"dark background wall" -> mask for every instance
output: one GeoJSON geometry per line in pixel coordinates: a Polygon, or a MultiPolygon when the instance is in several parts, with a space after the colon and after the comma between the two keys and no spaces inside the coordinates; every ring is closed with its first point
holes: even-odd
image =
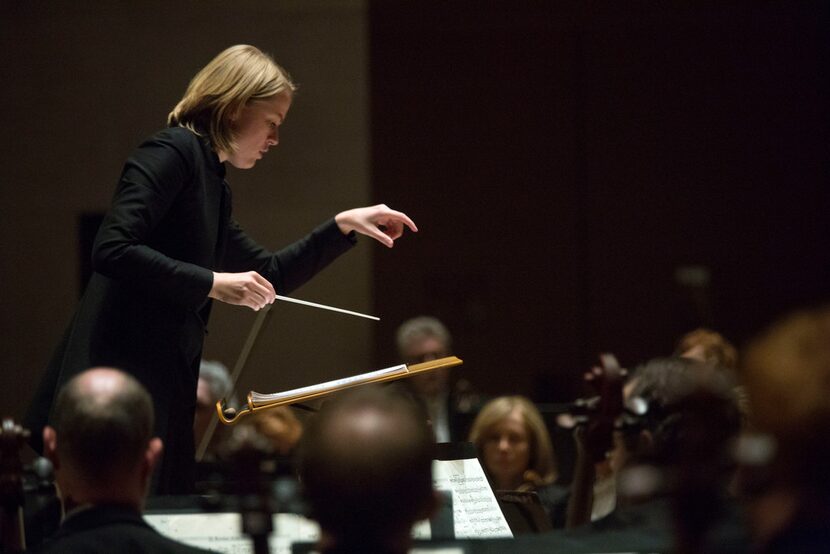
{"type": "MultiPolygon", "coordinates": [[[[578,377],[599,350],[615,351],[625,366],[671,351],[679,334],[701,323],[714,326],[739,344],[786,309],[827,298],[828,128],[827,105],[828,9],[822,1],[699,2],[465,1],[336,0],[251,2],[0,2],[0,97],[4,111],[2,197],[2,335],[0,408],[19,416],[74,307],[80,284],[78,217],[105,209],[123,159],[141,139],[159,127],[194,72],[222,48],[241,41],[257,44],[275,55],[303,85],[277,151],[252,172],[231,172],[237,216],[264,243],[279,246],[340,209],[379,200],[410,213],[422,230],[390,251],[366,242],[297,295],[382,316],[380,324],[333,319],[286,306],[278,313],[242,387],[270,391],[398,363],[392,342],[396,325],[413,314],[432,313],[448,322],[465,365],[457,371],[488,393],[522,392],[540,399],[568,398],[578,392],[578,377]]],[[[214,313],[207,354],[232,365],[254,317],[248,312],[222,308],[214,313]]]]}
{"type": "MultiPolygon", "coordinates": [[[[519,391],[542,399],[569,398],[597,352],[611,350],[628,366],[671,351],[680,335],[698,325],[713,326],[739,345],[782,311],[828,298],[828,135],[827,100],[828,8],[821,2],[376,2],[370,5],[374,196],[391,198],[411,211],[425,230],[394,266],[376,261],[375,303],[403,318],[414,312],[433,313],[447,321],[456,336],[456,351],[467,362],[461,372],[488,392],[519,391]]],[[[390,357],[390,339],[377,340],[379,356],[390,357]]]]}

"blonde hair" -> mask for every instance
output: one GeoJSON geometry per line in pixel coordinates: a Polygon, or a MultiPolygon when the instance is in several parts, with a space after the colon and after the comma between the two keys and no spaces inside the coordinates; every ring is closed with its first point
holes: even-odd
{"type": "Polygon", "coordinates": [[[235,135],[231,125],[232,118],[236,117],[245,105],[251,101],[266,99],[282,93],[292,94],[297,88],[288,73],[269,56],[252,45],[235,45],[221,52],[192,78],[183,97],[168,116],[168,125],[186,127],[201,136],[206,134],[215,150],[231,153],[236,150],[235,135]]]}
{"type": "Polygon", "coordinates": [[[514,411],[519,411],[530,439],[530,454],[528,467],[524,474],[525,481],[531,481],[533,485],[545,485],[554,482],[558,476],[552,444],[547,428],[538,410],[530,400],[522,396],[502,396],[488,402],[477,415],[470,432],[469,441],[475,444],[481,453],[491,430],[500,422],[510,416],[514,411]]]}

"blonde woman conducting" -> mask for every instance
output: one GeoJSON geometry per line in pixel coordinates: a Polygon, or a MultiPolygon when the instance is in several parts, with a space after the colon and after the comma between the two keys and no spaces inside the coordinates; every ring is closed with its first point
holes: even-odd
{"type": "Polygon", "coordinates": [[[197,382],[205,328],[213,300],[258,310],[273,302],[276,294],[287,294],[299,287],[354,245],[356,232],[373,238],[390,248],[406,227],[418,231],[408,216],[382,205],[345,210],[286,248],[272,252],[252,241],[231,217],[231,191],[224,178],[226,164],[248,170],[279,142],[279,130],[289,113],[295,88],[288,74],[270,57],[251,45],[236,45],[220,53],[192,79],[183,97],[168,116],[168,127],[142,143],[126,161],[110,209],[99,230],[93,248],[93,274],[78,309],[43,378],[25,421],[35,437],[47,422],[54,396],[61,385],[83,370],[95,366],[118,367],[133,375],[151,392],[155,407],[155,434],[163,440],[165,450],[154,492],[170,494],[191,492],[194,479],[193,423],[197,382]]]}

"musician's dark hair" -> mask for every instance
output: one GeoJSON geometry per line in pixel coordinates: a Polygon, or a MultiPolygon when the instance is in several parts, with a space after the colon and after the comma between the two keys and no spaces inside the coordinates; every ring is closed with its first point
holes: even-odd
{"type": "Polygon", "coordinates": [[[91,483],[97,483],[118,478],[119,474],[132,469],[140,462],[152,436],[154,421],[152,400],[144,387],[134,378],[120,371],[107,369],[119,373],[118,387],[105,391],[92,390],[84,384],[85,372],[73,378],[63,387],[58,395],[52,416],[52,425],[57,435],[57,450],[62,462],[71,464],[81,478],[91,483]]]}
{"type": "Polygon", "coordinates": [[[345,394],[340,398],[326,403],[309,424],[300,445],[300,473],[306,497],[311,505],[311,514],[320,524],[322,529],[333,535],[340,548],[350,544],[368,544],[409,531],[416,520],[427,516],[433,504],[431,468],[434,441],[428,426],[411,398],[389,387],[368,386],[345,394]]]}
{"type": "Polygon", "coordinates": [[[673,464],[685,449],[682,447],[692,422],[696,425],[701,421],[695,411],[704,402],[710,413],[706,416],[711,424],[711,439],[724,441],[738,433],[740,426],[740,414],[734,388],[734,376],[727,370],[696,360],[680,357],[654,358],[635,370],[633,379],[635,384],[629,396],[644,399],[649,408],[642,419],[642,427],[652,433],[653,449],[647,456],[659,463],[673,464]]]}

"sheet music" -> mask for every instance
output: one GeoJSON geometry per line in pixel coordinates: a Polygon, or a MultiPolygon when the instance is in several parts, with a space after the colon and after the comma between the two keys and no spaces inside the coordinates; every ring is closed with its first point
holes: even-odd
{"type": "Polygon", "coordinates": [[[427,540],[431,539],[431,528],[429,520],[423,520],[417,522],[413,525],[412,532],[412,537],[417,540],[427,540]]]}
{"type": "Polygon", "coordinates": [[[436,489],[452,491],[455,533],[455,538],[513,538],[512,533],[505,519],[478,459],[474,458],[455,460],[433,460],[433,482],[436,489]]]}
{"type": "Polygon", "coordinates": [[[407,366],[404,364],[387,368],[318,384],[278,393],[266,394],[251,392],[251,397],[254,405],[260,405],[275,402],[282,401],[292,397],[300,397],[316,393],[340,388],[351,385],[358,385],[367,381],[381,377],[407,373],[407,366]]]}
{"type": "MultiPolygon", "coordinates": [[[[250,538],[242,534],[240,517],[238,513],[190,513],[188,514],[145,514],[145,519],[151,526],[164,535],[189,545],[224,554],[254,554],[250,538]]],[[[319,527],[317,523],[300,515],[280,513],[273,516],[274,531],[269,539],[269,549],[272,554],[291,554],[291,546],[293,542],[314,543],[319,539],[319,527]]],[[[413,526],[413,538],[430,540],[430,528],[428,519],[413,526]]],[[[452,547],[422,550],[415,546],[409,553],[429,552],[431,554],[463,554],[463,549],[452,547]]]]}
{"type": "MultiPolygon", "coordinates": [[[[151,526],[164,535],[187,544],[225,554],[254,554],[251,538],[241,533],[241,522],[239,513],[189,513],[187,514],[145,514],[145,519],[151,526]]],[[[274,531],[269,538],[269,549],[272,554],[291,554],[291,545],[295,542],[316,542],[319,538],[319,526],[313,521],[296,514],[279,513],[273,515],[274,531]]]]}

